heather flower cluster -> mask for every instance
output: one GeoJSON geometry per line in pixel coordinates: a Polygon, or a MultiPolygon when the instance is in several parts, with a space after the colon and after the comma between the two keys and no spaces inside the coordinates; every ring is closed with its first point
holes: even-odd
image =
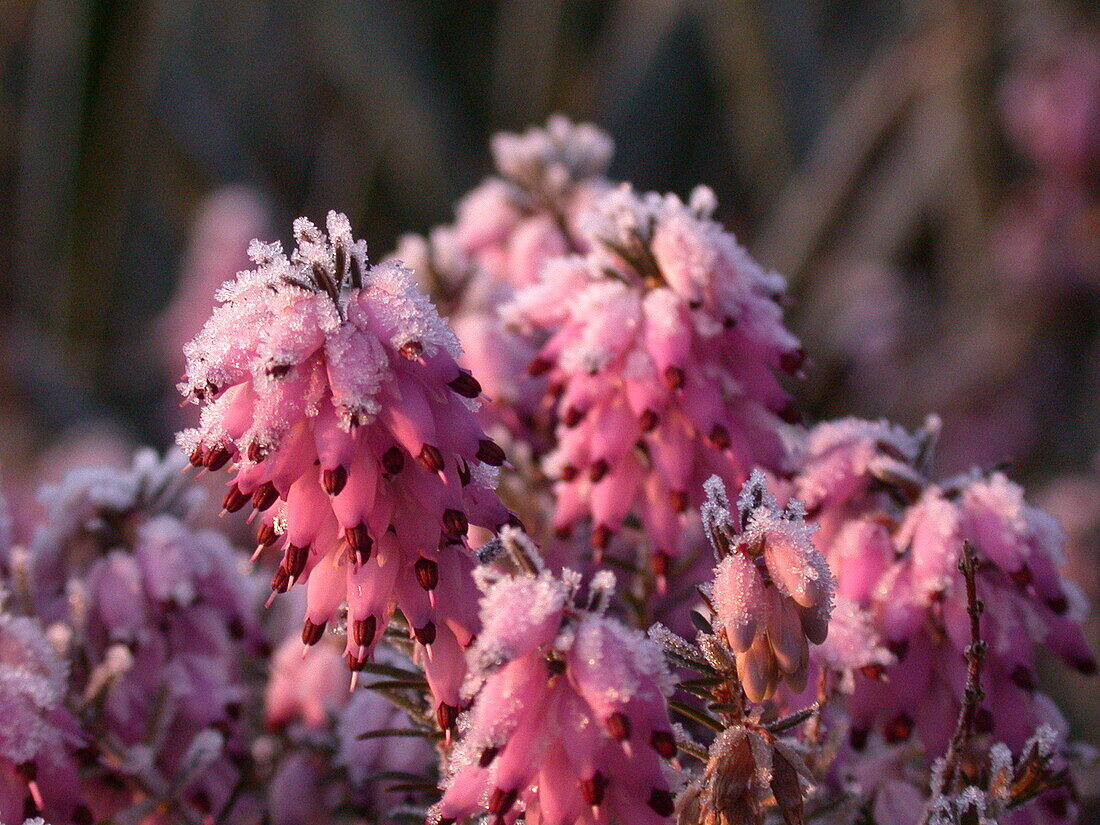
{"type": "Polygon", "coordinates": [[[538,351],[539,336],[520,335],[504,323],[499,310],[521,289],[538,281],[543,265],[551,258],[588,251],[589,241],[581,225],[593,201],[612,186],[604,176],[613,149],[610,137],[590,124],[575,124],[560,116],[551,116],[545,128],[532,128],[522,134],[500,133],[491,142],[497,172],[459,201],[454,225],[435,227],[427,238],[415,235],[403,236],[395,256],[413,268],[422,280],[432,281],[455,304],[450,320],[465,349],[462,362],[477,374],[490,401],[481,417],[515,439],[518,448],[545,449],[553,411],[543,402],[546,380],[525,374],[525,368],[538,351]]]}
{"type": "Polygon", "coordinates": [[[781,510],[762,473],[756,469],[743,488],[738,500],[738,520],[734,521],[722,482],[714,476],[707,483],[708,498],[701,511],[719,562],[708,596],[714,607],[716,619],[736,657],[737,673],[746,696],[755,703],[771,697],[782,679],[797,693],[805,689],[809,662],[809,644],[822,645],[828,634],[834,584],[830,569],[811,541],[812,532],[804,521],[801,506],[794,502],[781,510]]]}
{"type": "MultiPolygon", "coordinates": [[[[968,651],[972,643],[967,594],[962,569],[964,547],[971,546],[978,560],[974,583],[983,606],[979,627],[984,651],[980,686],[982,697],[971,720],[975,733],[1018,754],[1040,727],[1058,732],[1054,742],[1064,748],[1065,723],[1052,701],[1037,688],[1037,654],[1046,648],[1083,673],[1095,673],[1096,660],[1083,639],[1080,623],[1086,609],[1078,589],[1060,574],[1062,532],[1049,516],[1026,503],[1022,490],[999,472],[968,474],[936,484],[926,478],[924,461],[937,424],[914,436],[883,422],[847,420],[819,425],[808,434],[795,489],[821,525],[817,542],[838,577],[838,592],[868,612],[895,661],[858,673],[848,705],[850,748],[857,753],[886,746],[901,749],[913,738],[929,756],[945,752],[966,701],[968,651]]],[[[1063,821],[1070,797],[1057,790],[1038,801],[1064,813],[1052,821],[1063,821]]]]}
{"type": "Polygon", "coordinates": [[[713,474],[740,485],[755,465],[778,470],[783,459],[780,425],[794,418],[790,400],[775,378],[778,371],[796,372],[803,357],[797,341],[784,326],[778,299],[786,289],[781,277],[762,268],[711,216],[716,206],[712,192],[700,186],[686,204],[674,195],[638,194],[625,184],[597,200],[583,225],[589,254],[558,257],[544,264],[539,282],[520,292],[504,313],[515,325],[548,338],[528,370],[548,376],[557,414],[556,447],[543,466],[556,479],[553,527],[564,536],[584,522],[590,523],[592,544],[601,551],[630,516],[641,521],[657,576],[665,576],[671,560],[683,554],[687,511],[702,504],[702,483],[713,474]]]}
{"type": "Polygon", "coordinates": [[[234,475],[223,504],[230,513],[248,506],[259,516],[258,549],[276,547],[283,557],[271,585],[275,594],[303,581],[308,591],[302,642],[315,644],[346,601],[347,665],[355,672],[365,664],[398,606],[419,643],[432,650],[424,665],[442,697],[455,696],[463,678],[462,652],[475,634],[466,539],[471,523],[495,531],[512,517],[494,494],[496,468],[505,462],[502,450],[485,436],[474,415],[481,385],[455,362],[460,350],[456,338],[400,265],[387,263],[368,269],[364,242],[354,241],[346,217],[330,212],[327,235],[303,218],[295,222],[296,248],[288,258],[276,244],[253,243],[250,254],[257,267],[222,287],[219,308],[188,348],[188,375],[180,390],[204,407],[199,427],[179,437],[194,465],[216,471],[229,463],[234,475]]]}
{"type": "Polygon", "coordinates": [[[470,652],[470,681],[466,688],[474,703],[460,722],[462,736],[450,757],[444,794],[428,821],[438,823],[486,811],[497,821],[513,821],[521,811],[525,821],[558,825],[604,822],[660,823],[673,812],[674,800],[664,760],[676,755],[677,746],[664,701],[673,683],[659,649],[639,632],[606,615],[607,600],[615,579],[606,573],[592,579],[586,593],[581,592],[579,577],[570,571],[558,579],[539,564],[533,548],[523,534],[505,533],[502,540],[535,564],[519,575],[484,573],[478,577],[485,594],[481,602],[482,631],[470,652]]]}

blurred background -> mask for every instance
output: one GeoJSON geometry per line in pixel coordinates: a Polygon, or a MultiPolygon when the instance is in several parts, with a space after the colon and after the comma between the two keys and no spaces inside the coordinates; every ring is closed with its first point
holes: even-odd
{"type": "MultiPolygon", "coordinates": [[[[207,318],[216,286],[247,265],[244,250],[251,237],[287,239],[293,217],[343,210],[380,260],[402,234],[450,220],[455,200],[490,170],[489,135],[542,122],[552,111],[594,121],[611,133],[618,147],[611,177],[685,195],[698,182],[717,190],[721,218],[761,260],[787,275],[792,285],[791,321],[811,356],[801,394],[808,417],[886,416],[912,427],[936,410],[945,420],[938,465],[944,473],[1003,464],[1064,520],[1076,579],[1096,598],[1100,517],[1100,14],[1095,3],[1047,0],[871,2],[867,0],[501,0],[495,3],[376,0],[162,0],[144,3],[79,0],[0,0],[0,462],[17,525],[33,507],[32,487],[79,459],[111,460],[139,442],[165,446],[196,409],[179,409],[173,387],[183,367],[181,348],[207,318]]],[[[1084,706],[1077,723],[1097,731],[1093,708],[1084,706]]]]}

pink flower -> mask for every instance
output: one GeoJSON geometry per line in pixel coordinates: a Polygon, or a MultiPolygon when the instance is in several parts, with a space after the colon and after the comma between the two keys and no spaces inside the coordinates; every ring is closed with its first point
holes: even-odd
{"type": "Polygon", "coordinates": [[[756,469],[743,487],[738,503],[738,514],[735,521],[721,481],[714,476],[705,484],[708,497],[702,508],[704,522],[719,561],[709,593],[717,621],[736,656],[736,668],[742,686],[751,702],[759,702],[771,697],[782,680],[797,693],[805,688],[810,644],[820,645],[827,637],[835,583],[826,563],[811,541],[812,528],[804,523],[801,507],[796,501],[781,509],[767,487],[763,473],[756,469]]]}
{"type": "MultiPolygon", "coordinates": [[[[981,560],[976,584],[984,609],[979,625],[987,651],[982,663],[983,702],[975,718],[976,735],[1018,751],[1042,724],[1064,731],[1061,715],[1051,701],[1036,689],[1036,653],[1044,646],[1081,671],[1095,671],[1095,659],[1085,643],[1080,625],[1086,607],[1078,590],[1060,574],[1062,533],[1050,517],[1025,503],[1023,491],[1000,473],[971,473],[936,485],[927,480],[924,467],[934,428],[912,436],[886,424],[850,420],[819,425],[806,437],[794,486],[798,495],[805,498],[823,529],[814,537],[839,579],[839,592],[870,613],[875,630],[894,657],[857,670],[848,707],[854,753],[844,759],[857,766],[881,744],[900,747],[910,741],[919,742],[930,758],[943,752],[955,729],[967,679],[964,651],[971,642],[965,588],[958,564],[967,541],[981,560]]],[[[891,806],[889,793],[876,805],[891,806]]]]}
{"type": "Polygon", "coordinates": [[[222,288],[219,308],[188,349],[189,373],[181,391],[204,407],[199,427],[179,436],[195,465],[217,470],[231,461],[234,475],[223,505],[231,512],[250,505],[261,515],[258,549],[277,545],[284,557],[271,586],[276,594],[305,581],[308,601],[302,637],[307,646],[317,642],[346,599],[348,629],[345,657],[354,671],[368,660],[396,605],[408,619],[419,642],[437,649],[428,666],[429,678],[453,684],[462,682],[462,653],[476,628],[470,624],[467,532],[471,524],[495,530],[513,518],[493,492],[496,468],[504,462],[503,451],[483,433],[474,416],[481,385],[457,364],[458,342],[427,299],[414,288],[408,271],[393,263],[367,268],[364,242],[354,242],[345,216],[329,213],[327,236],[303,218],[295,222],[296,249],[288,259],[277,244],[254,243],[249,253],[258,266],[222,288]]]}
{"type": "Polygon", "coordinates": [[[537,282],[545,262],[562,255],[586,251],[588,242],[581,228],[582,217],[597,195],[611,186],[603,176],[613,151],[609,136],[590,124],[575,124],[557,114],[542,128],[532,128],[521,134],[500,133],[493,137],[492,148],[497,172],[464,197],[457,207],[455,224],[434,229],[427,238],[405,236],[394,257],[429,275],[442,296],[454,298],[453,323],[466,349],[461,362],[477,374],[491,402],[484,407],[480,419],[488,426],[499,424],[522,445],[544,450],[549,422],[543,399],[546,381],[526,374],[524,369],[538,351],[538,336],[523,336],[506,327],[498,313],[518,289],[537,282]]]}
{"type": "MultiPolygon", "coordinates": [[[[590,586],[587,601],[580,598],[577,575],[568,573],[563,581],[542,570],[529,576],[480,575],[485,594],[481,604],[483,629],[470,653],[472,707],[460,723],[461,737],[450,758],[444,795],[429,819],[438,823],[486,811],[498,821],[512,822],[522,810],[527,821],[555,825],[604,822],[658,823],[672,814],[673,802],[661,759],[675,755],[676,747],[664,700],[671,691],[671,679],[660,650],[645,637],[603,614],[613,579],[604,573],[590,586]]],[[[506,533],[505,541],[523,540],[506,533]]]]}
{"type": "Polygon", "coordinates": [[[522,329],[550,336],[529,370],[548,376],[556,398],[558,446],[543,466],[557,481],[554,526],[563,535],[585,520],[593,523],[592,542],[602,550],[630,515],[641,519],[659,573],[684,550],[679,540],[689,508],[701,504],[702,481],[713,474],[739,484],[755,465],[778,468],[783,454],[778,432],[791,407],[774,374],[779,369],[796,370],[801,357],[797,341],[784,327],[777,299],[784,287],[781,277],[763,270],[710,216],[715,204],[709,190],[697,189],[688,205],[673,196],[638,195],[625,186],[600,198],[585,226],[589,255],[556,259],[544,266],[540,282],[520,292],[505,314],[522,329]]]}
{"type": "Polygon", "coordinates": [[[898,657],[898,664],[885,672],[890,684],[868,684],[856,692],[854,716],[855,728],[864,732],[877,722],[889,741],[903,741],[915,728],[931,753],[941,752],[952,732],[966,679],[962,653],[969,641],[964,588],[957,567],[964,541],[970,542],[984,562],[978,576],[978,592],[985,606],[981,632],[990,652],[983,663],[983,683],[988,699],[978,719],[986,731],[1015,750],[1044,722],[1060,726],[1060,716],[1050,701],[1035,691],[1036,650],[1045,646],[1077,669],[1094,673],[1097,664],[1082,635],[1083,599],[1073,585],[1059,576],[1061,535],[1046,515],[1024,504],[1021,490],[1001,474],[963,478],[946,487],[930,486],[908,510],[894,539],[903,555],[889,570],[875,591],[875,607],[881,617],[886,642],[898,657]]]}

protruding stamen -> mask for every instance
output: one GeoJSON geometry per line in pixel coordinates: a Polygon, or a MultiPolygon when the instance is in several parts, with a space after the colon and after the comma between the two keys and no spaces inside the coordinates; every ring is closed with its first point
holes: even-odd
{"type": "Polygon", "coordinates": [[[441,452],[438,447],[426,443],[422,448],[418,458],[422,465],[431,472],[437,473],[443,470],[444,466],[444,460],[441,452]]]}
{"type": "Polygon", "coordinates": [[[538,377],[543,375],[550,371],[554,365],[554,361],[540,357],[533,360],[528,364],[527,369],[528,374],[534,377],[538,377]]]}
{"type": "Polygon", "coordinates": [[[294,580],[299,579],[303,573],[307,563],[310,551],[310,546],[299,547],[292,544],[287,546],[285,564],[289,577],[294,580]]]}
{"type": "Polygon", "coordinates": [[[672,733],[668,731],[653,731],[651,738],[651,745],[656,752],[662,757],[666,759],[671,759],[677,753],[678,747],[672,733]]]}
{"type": "Polygon", "coordinates": [[[587,804],[591,806],[599,806],[603,801],[605,791],[610,781],[600,772],[596,771],[591,778],[581,780],[580,784],[582,796],[587,804]]]}
{"type": "Polygon", "coordinates": [[[668,817],[674,813],[675,807],[673,796],[669,791],[664,789],[654,788],[648,800],[648,804],[659,816],[668,817]]]}
{"type": "Polygon", "coordinates": [[[223,501],[223,511],[229,513],[235,513],[244,507],[246,503],[250,501],[250,496],[242,492],[236,484],[232,484],[227,491],[223,501]]]}
{"type": "Polygon", "coordinates": [[[206,452],[203,461],[203,465],[207,470],[214,471],[219,470],[227,464],[231,457],[230,451],[223,447],[219,446],[206,452]]]}
{"type": "Polygon", "coordinates": [[[468,462],[462,458],[458,458],[457,465],[458,474],[461,486],[464,487],[468,486],[472,480],[472,474],[468,462]]]}
{"type": "Polygon", "coordinates": [[[460,710],[457,706],[450,705],[442,701],[436,708],[436,716],[439,727],[443,730],[450,730],[454,725],[457,720],[460,710]]]}
{"type": "Polygon", "coordinates": [[[514,790],[506,791],[498,788],[493,791],[489,801],[488,808],[489,813],[498,817],[502,817],[509,812],[515,803],[518,796],[518,791],[514,790]]]}
{"type": "Polygon", "coordinates": [[[566,428],[572,428],[576,426],[583,420],[586,411],[573,407],[569,407],[562,417],[562,422],[566,428]]]}
{"type": "Polygon", "coordinates": [[[441,521],[444,531],[449,538],[457,539],[466,535],[469,527],[469,523],[466,515],[463,511],[448,508],[444,510],[441,521]]]}
{"type": "Polygon", "coordinates": [[[269,547],[277,541],[278,537],[278,533],[273,523],[263,522],[256,532],[256,540],[261,547],[269,547]]]}
{"type": "Polygon", "coordinates": [[[608,717],[605,723],[609,733],[615,740],[622,741],[629,739],[631,734],[632,729],[631,722],[628,716],[621,712],[615,712],[608,717]]]}
{"type": "Polygon", "coordinates": [[[806,354],[802,347],[797,347],[796,349],[783,353],[780,357],[780,365],[782,370],[791,375],[796,375],[806,360],[806,354]]]}
{"type": "Polygon", "coordinates": [[[428,621],[424,626],[413,630],[413,634],[418,642],[426,647],[434,643],[436,636],[436,627],[433,621],[428,621]]]}
{"type": "Polygon", "coordinates": [[[484,768],[489,766],[495,758],[499,751],[497,747],[490,746],[483,749],[479,757],[479,767],[484,768]]]}
{"type": "Polygon", "coordinates": [[[289,588],[290,575],[285,566],[281,564],[274,573],[271,585],[271,590],[276,593],[285,593],[289,588]]]}
{"type": "Polygon", "coordinates": [[[344,536],[346,541],[354,553],[359,564],[364,564],[371,556],[373,545],[373,541],[369,533],[366,525],[362,523],[351,528],[345,529],[344,536]]]}
{"type": "Polygon", "coordinates": [[[729,448],[731,444],[731,438],[728,429],[721,424],[716,423],[712,428],[708,436],[708,440],[713,447],[719,450],[725,450],[729,448]]]}
{"type": "Polygon", "coordinates": [[[257,488],[253,493],[251,497],[251,501],[254,508],[260,511],[264,511],[271,507],[279,498],[279,494],[273,483],[269,481],[257,488]]]}
{"type": "Polygon", "coordinates": [[[319,642],[323,635],[326,627],[326,621],[319,624],[314,624],[310,619],[306,618],[303,625],[302,636],[302,642],[307,646],[311,646],[319,642]]]}
{"type": "Polygon", "coordinates": [[[612,534],[611,528],[605,525],[597,525],[592,531],[592,543],[595,548],[601,551],[606,550],[609,545],[612,534]]]}
{"type": "Polygon", "coordinates": [[[353,642],[360,647],[368,647],[373,643],[377,628],[377,618],[373,615],[368,615],[367,618],[354,620],[352,626],[353,642]]]}
{"type": "Polygon", "coordinates": [[[405,460],[403,451],[396,445],[391,447],[382,454],[381,458],[381,462],[386,475],[390,476],[397,475],[403,469],[405,460]]]}

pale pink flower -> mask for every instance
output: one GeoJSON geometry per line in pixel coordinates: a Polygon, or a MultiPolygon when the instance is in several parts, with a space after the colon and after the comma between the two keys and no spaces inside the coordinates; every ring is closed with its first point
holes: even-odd
{"type": "Polygon", "coordinates": [[[804,522],[802,508],[796,501],[781,509],[769,490],[763,473],[756,469],[741,491],[736,516],[731,510],[721,480],[713,476],[706,484],[708,498],[702,509],[703,520],[719,561],[709,593],[716,619],[736,657],[737,673],[747,697],[755,703],[771,697],[782,680],[797,693],[805,688],[809,658],[809,644],[821,645],[827,637],[835,582],[823,557],[814,547],[811,539],[813,528],[804,522]]]}
{"type": "Polygon", "coordinates": [[[471,683],[466,687],[474,703],[459,725],[462,734],[450,758],[443,799],[433,810],[430,822],[447,822],[484,811],[498,821],[513,822],[522,811],[527,822],[549,825],[608,822],[659,823],[673,813],[673,799],[662,759],[673,757],[677,748],[664,701],[671,690],[671,678],[659,648],[645,637],[603,614],[613,580],[606,572],[594,581],[585,600],[578,593],[578,576],[567,573],[564,582],[544,570],[529,576],[481,575],[485,594],[481,604],[483,629],[470,653],[471,683]]]}
{"type": "Polygon", "coordinates": [[[183,460],[162,460],[150,451],[140,451],[129,469],[77,468],[40,495],[47,516],[11,573],[18,604],[50,626],[72,666],[65,694],[86,709],[82,721],[96,731],[95,745],[110,749],[109,768],[89,771],[84,779],[86,804],[97,819],[113,816],[141,802],[148,787],[200,812],[222,809],[237,779],[244,743],[242,709],[250,697],[241,663],[262,649],[256,613],[261,583],[242,569],[245,559],[219,534],[195,528],[192,518],[201,493],[182,476],[183,460]]]}
{"type": "Polygon", "coordinates": [[[483,433],[474,416],[481,385],[457,364],[459,343],[429,301],[413,285],[408,271],[393,263],[367,268],[364,241],[354,242],[346,217],[330,212],[327,236],[303,218],[294,223],[298,247],[288,259],[277,244],[253,243],[250,253],[258,268],[241,274],[218,294],[222,304],[188,349],[189,372],[181,391],[204,407],[199,427],[179,436],[195,465],[215,470],[231,462],[234,473],[223,507],[232,512],[250,505],[260,514],[259,547],[278,546],[284,558],[271,585],[275,593],[305,581],[308,597],[302,639],[308,646],[317,642],[343,602],[347,601],[347,662],[354,671],[368,660],[395,607],[401,608],[419,642],[437,651],[426,663],[430,679],[451,685],[462,682],[462,653],[473,634],[469,571],[472,563],[465,539],[471,524],[495,530],[513,518],[494,494],[495,472],[505,459],[502,450],[483,433]]]}

